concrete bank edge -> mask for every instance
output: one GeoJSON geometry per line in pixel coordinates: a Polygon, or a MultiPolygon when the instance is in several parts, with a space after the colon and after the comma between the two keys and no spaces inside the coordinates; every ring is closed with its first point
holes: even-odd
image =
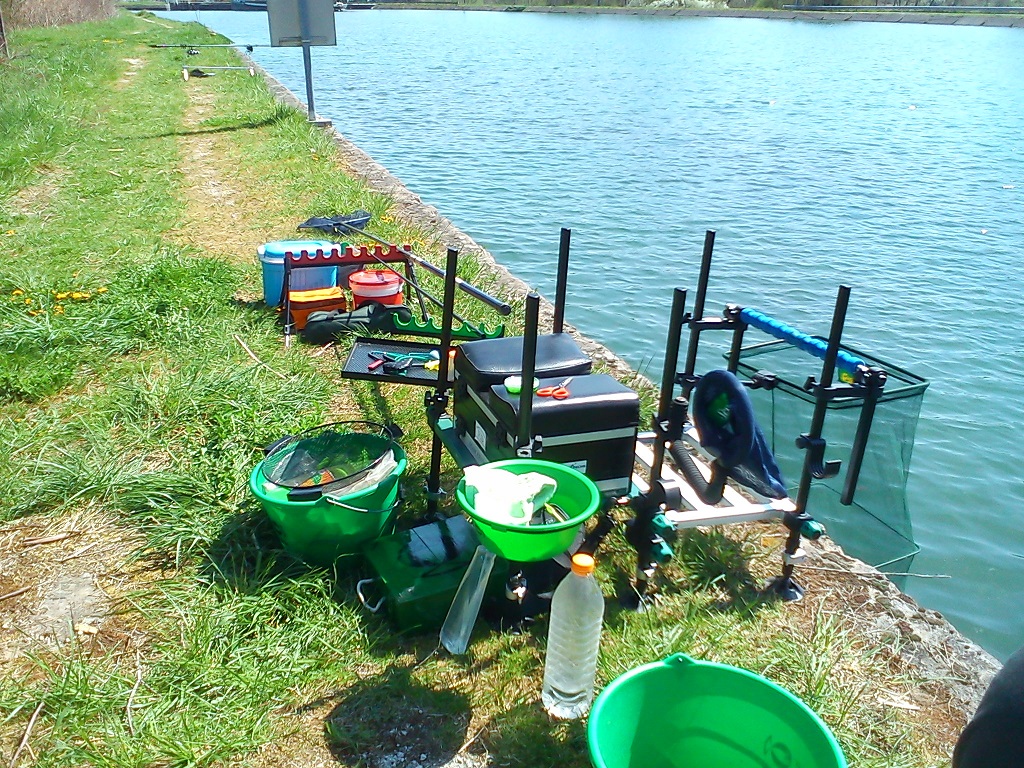
{"type": "MultiPolygon", "coordinates": [[[[811,565],[852,578],[868,591],[869,596],[856,609],[858,630],[892,648],[925,681],[940,685],[948,691],[952,703],[967,719],[976,708],[992,677],[1001,666],[997,659],[961,633],[938,612],[921,607],[914,599],[900,591],[886,576],[875,568],[846,554],[837,544],[828,539],[804,543],[811,565]]],[[[529,286],[494,260],[493,256],[430,205],[405,187],[399,179],[332,127],[325,127],[350,171],[366,182],[373,190],[390,196],[395,202],[395,213],[410,223],[437,231],[440,242],[478,256],[485,270],[492,270],[506,290],[519,298],[530,290],[529,286]]],[[[652,384],[611,351],[567,325],[568,330],[587,353],[605,363],[615,375],[652,384]]],[[[304,113],[309,110],[305,103],[246,55],[242,57],[260,73],[277,100],[304,113]]],[[[553,306],[542,297],[541,325],[550,324],[553,306]]]]}

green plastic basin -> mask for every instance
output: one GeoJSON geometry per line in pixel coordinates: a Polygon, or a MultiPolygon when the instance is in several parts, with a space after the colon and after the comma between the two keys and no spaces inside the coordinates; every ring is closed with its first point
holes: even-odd
{"type": "Polygon", "coordinates": [[[510,459],[487,463],[487,467],[505,470],[518,475],[534,472],[552,478],[558,487],[549,503],[561,510],[566,520],[537,525],[519,526],[492,521],[478,513],[467,496],[464,477],[456,486],[456,499],[474,523],[481,541],[492,552],[514,562],[529,562],[546,560],[567,551],[574,541],[580,528],[599,508],[601,498],[599,489],[590,479],[575,469],[556,463],[534,459],[510,459]]]}
{"type": "Polygon", "coordinates": [[[682,653],[627,671],[607,686],[596,700],[588,720],[588,739],[592,763],[597,768],[846,768],[847,762],[837,741],[818,715],[787,690],[752,672],[727,665],[693,660],[682,653]]]}
{"type": "Polygon", "coordinates": [[[285,549],[311,565],[329,566],[340,557],[358,552],[362,545],[388,532],[399,497],[399,481],[407,465],[406,453],[395,443],[392,447],[397,465],[387,478],[373,486],[332,500],[323,497],[310,501],[296,501],[288,499],[288,489],[269,482],[263,474],[263,461],[252,470],[249,481],[250,490],[260,501],[268,516],[278,528],[285,549]]]}

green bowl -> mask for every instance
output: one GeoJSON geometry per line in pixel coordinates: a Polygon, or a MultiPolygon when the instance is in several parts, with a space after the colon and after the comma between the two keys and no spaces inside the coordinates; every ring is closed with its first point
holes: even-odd
{"type": "Polygon", "coordinates": [[[679,654],[635,668],[612,681],[595,701],[588,720],[588,743],[594,768],[765,768],[769,766],[799,766],[803,768],[847,768],[847,762],[835,737],[814,711],[790,692],[753,672],[722,664],[694,660],[683,654],[679,654]]]}
{"type": "Polygon", "coordinates": [[[456,489],[456,499],[474,523],[481,541],[492,552],[514,562],[530,562],[546,560],[567,551],[574,541],[580,528],[600,508],[601,492],[590,479],[575,469],[556,463],[534,459],[509,459],[488,463],[487,467],[504,470],[519,475],[533,472],[552,478],[558,487],[549,503],[562,511],[567,519],[557,522],[525,526],[510,525],[492,521],[480,515],[466,496],[465,478],[461,479],[456,489]]]}

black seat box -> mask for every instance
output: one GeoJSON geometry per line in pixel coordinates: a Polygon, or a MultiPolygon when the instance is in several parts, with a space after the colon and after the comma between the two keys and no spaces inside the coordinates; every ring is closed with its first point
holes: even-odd
{"type": "MultiPolygon", "coordinates": [[[[539,450],[534,457],[571,466],[586,474],[607,495],[622,495],[630,492],[636,439],[640,415],[639,396],[607,373],[572,376],[566,386],[570,396],[563,400],[535,395],[532,402],[531,435],[538,439],[539,450]]],[[[520,395],[509,393],[503,384],[496,384],[481,392],[469,389],[455,405],[457,431],[473,442],[490,461],[514,457],[518,427],[520,395]]],[[[540,388],[561,384],[568,376],[540,378],[540,388]]]]}

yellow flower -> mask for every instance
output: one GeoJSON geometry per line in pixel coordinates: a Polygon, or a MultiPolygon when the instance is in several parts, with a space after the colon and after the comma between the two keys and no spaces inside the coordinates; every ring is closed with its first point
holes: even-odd
{"type": "Polygon", "coordinates": [[[8,236],[16,234],[15,231],[16,230],[10,229],[12,230],[7,230],[4,235],[8,235],[8,236]]]}
{"type": "Polygon", "coordinates": [[[54,308],[54,312],[57,314],[64,314],[64,309],[63,305],[56,305],[54,308]]]}
{"type": "Polygon", "coordinates": [[[68,292],[61,292],[59,293],[55,293],[55,297],[58,301],[66,299],[71,294],[68,292]]]}
{"type": "Polygon", "coordinates": [[[27,305],[31,305],[33,302],[32,298],[26,298],[25,300],[24,298],[24,303],[27,305]]]}
{"type": "Polygon", "coordinates": [[[71,293],[71,298],[75,300],[82,300],[88,298],[88,294],[81,292],[76,291],[71,293]]]}
{"type": "Polygon", "coordinates": [[[20,289],[16,289],[10,294],[13,296],[19,296],[23,295],[24,292],[20,289]]]}
{"type": "Polygon", "coordinates": [[[38,315],[42,313],[42,311],[40,310],[30,310],[28,314],[33,317],[38,315]]]}
{"type": "Polygon", "coordinates": [[[103,286],[96,288],[96,293],[101,294],[106,292],[109,290],[105,287],[103,286]]]}

